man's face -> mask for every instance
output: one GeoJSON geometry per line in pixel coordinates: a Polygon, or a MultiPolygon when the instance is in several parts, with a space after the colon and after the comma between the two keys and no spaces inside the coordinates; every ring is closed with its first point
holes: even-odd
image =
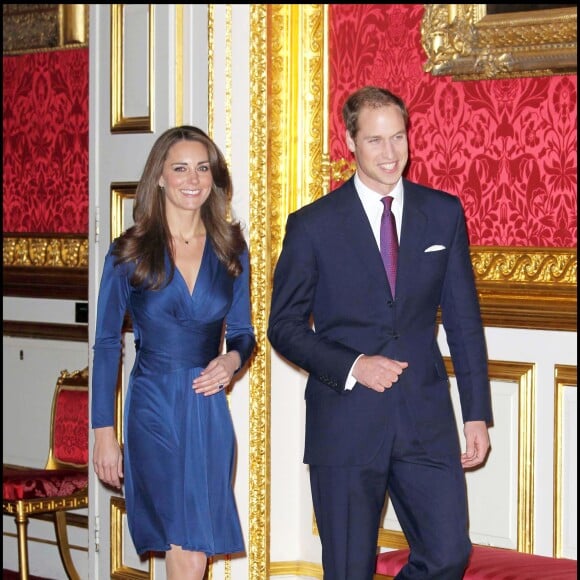
{"type": "Polygon", "coordinates": [[[367,187],[384,195],[390,193],[401,176],[408,162],[408,145],[407,134],[404,119],[399,109],[394,104],[376,108],[364,107],[360,112],[358,122],[359,130],[354,140],[347,130],[346,141],[350,151],[354,154],[360,179],[367,187]]]}

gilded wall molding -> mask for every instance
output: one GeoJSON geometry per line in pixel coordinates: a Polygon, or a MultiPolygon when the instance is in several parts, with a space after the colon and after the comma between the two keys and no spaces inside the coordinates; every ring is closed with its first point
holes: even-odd
{"type": "MultiPolygon", "coordinates": [[[[569,365],[556,365],[554,371],[554,495],[553,522],[554,526],[553,543],[553,557],[571,557],[565,553],[566,543],[568,539],[566,532],[572,527],[566,525],[574,510],[569,510],[574,500],[570,498],[565,498],[565,482],[566,474],[564,470],[565,457],[566,427],[573,428],[565,423],[576,420],[570,415],[566,416],[566,410],[565,390],[570,389],[577,389],[578,379],[577,366],[569,365]],[[564,499],[568,499],[568,504],[564,505],[564,499]]],[[[570,466],[571,470],[576,466],[570,466]]]]}
{"type": "Polygon", "coordinates": [[[124,552],[123,547],[126,541],[126,535],[127,524],[123,521],[126,517],[125,498],[114,496],[110,498],[111,544],[110,578],[116,580],[154,580],[154,554],[150,553],[143,561],[147,563],[147,570],[137,569],[124,562],[124,552]]]}
{"type": "Polygon", "coordinates": [[[10,55],[76,48],[86,48],[88,44],[88,4],[3,4],[3,55],[10,55]]]}
{"type": "Polygon", "coordinates": [[[304,561],[281,561],[270,564],[270,576],[281,576],[306,577],[321,580],[323,579],[323,572],[322,565],[304,561]]]}
{"type": "Polygon", "coordinates": [[[456,80],[493,79],[573,73],[577,72],[577,11],[575,7],[524,11],[514,8],[513,12],[498,14],[487,14],[487,4],[426,4],[421,26],[422,44],[427,57],[423,70],[437,76],[451,75],[456,80]]]}
{"type": "MultiPolygon", "coordinates": [[[[517,486],[518,490],[517,509],[517,552],[533,553],[534,545],[534,486],[535,430],[535,400],[536,378],[534,363],[490,360],[489,365],[489,374],[491,380],[514,382],[518,384],[518,424],[516,428],[518,435],[518,479],[517,486]]],[[[409,547],[402,531],[380,528],[378,543],[380,547],[399,549],[409,547]]],[[[455,376],[454,370],[450,357],[444,357],[446,369],[450,377],[455,376]]]]}
{"type": "Polygon", "coordinates": [[[5,233],[3,239],[3,295],[33,298],[54,298],[88,300],[88,240],[86,236],[63,234],[35,234],[5,233]]]}
{"type": "Polygon", "coordinates": [[[147,86],[146,90],[148,95],[146,110],[140,115],[129,117],[125,115],[126,89],[125,84],[126,72],[125,37],[126,31],[125,4],[111,4],[111,66],[110,87],[111,111],[110,129],[112,133],[152,133],[153,125],[155,89],[155,72],[154,68],[155,38],[154,30],[155,24],[155,4],[148,5],[147,12],[147,32],[145,36],[147,40],[147,49],[141,56],[144,60],[144,65],[147,71],[147,86]]]}
{"type": "Polygon", "coordinates": [[[266,337],[269,297],[271,293],[270,280],[271,264],[265,232],[269,232],[270,205],[274,203],[268,194],[267,170],[268,162],[268,130],[270,123],[267,114],[268,77],[267,72],[268,63],[267,50],[267,5],[252,4],[250,8],[250,84],[251,88],[250,149],[253,154],[250,159],[250,178],[251,190],[249,220],[252,225],[250,230],[251,266],[252,271],[251,282],[252,310],[257,346],[249,373],[250,404],[249,417],[249,471],[251,475],[249,485],[249,539],[248,543],[249,579],[258,580],[268,577],[270,520],[270,348],[266,337]]]}
{"type": "Polygon", "coordinates": [[[258,348],[250,369],[251,408],[250,413],[250,528],[249,555],[251,580],[261,580],[269,576],[270,494],[269,488],[270,464],[270,415],[271,351],[267,338],[267,331],[273,270],[281,248],[286,218],[290,212],[324,194],[328,189],[328,103],[327,5],[251,5],[251,108],[250,179],[252,195],[250,201],[252,288],[252,307],[258,348]]]}
{"type": "Polygon", "coordinates": [[[481,306],[484,325],[488,326],[551,330],[576,331],[577,319],[577,256],[574,248],[500,247],[472,246],[471,254],[481,306]]]}
{"type": "Polygon", "coordinates": [[[88,268],[88,240],[86,236],[64,235],[60,237],[55,234],[48,235],[30,234],[5,234],[3,240],[3,268],[10,267],[63,268],[88,268]]]}

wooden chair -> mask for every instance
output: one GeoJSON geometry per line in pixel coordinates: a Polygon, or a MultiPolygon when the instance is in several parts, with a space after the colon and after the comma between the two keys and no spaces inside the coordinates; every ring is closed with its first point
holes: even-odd
{"type": "Polygon", "coordinates": [[[27,531],[29,517],[39,514],[53,514],[56,537],[61,559],[70,580],[81,580],[71,557],[67,528],[67,512],[88,507],[88,368],[71,372],[63,370],[57,381],[52,403],[50,437],[48,458],[44,469],[3,464],[3,514],[15,515],[18,543],[19,576],[21,580],[29,579],[27,531]]]}

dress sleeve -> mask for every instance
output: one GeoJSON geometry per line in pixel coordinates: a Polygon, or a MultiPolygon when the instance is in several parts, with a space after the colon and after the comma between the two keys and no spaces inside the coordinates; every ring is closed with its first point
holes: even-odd
{"type": "Polygon", "coordinates": [[[122,327],[127,305],[130,287],[127,265],[115,265],[116,257],[112,255],[112,245],[106,256],[101,279],[97,306],[95,343],[93,347],[94,355],[93,359],[91,420],[92,428],[96,428],[114,425],[115,409],[115,397],[122,343],[122,327]]]}
{"type": "Polygon", "coordinates": [[[249,257],[247,248],[240,257],[243,270],[241,274],[235,279],[233,289],[233,299],[232,304],[226,318],[226,349],[228,352],[234,350],[238,352],[241,358],[241,367],[245,364],[250,357],[256,345],[254,329],[251,322],[251,316],[249,278],[249,257]]]}

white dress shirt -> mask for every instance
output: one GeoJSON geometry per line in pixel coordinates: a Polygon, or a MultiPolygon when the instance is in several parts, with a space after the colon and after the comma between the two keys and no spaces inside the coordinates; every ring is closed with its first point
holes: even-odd
{"type": "MultiPolygon", "coordinates": [[[[377,243],[377,247],[380,247],[380,228],[381,218],[384,207],[381,201],[383,196],[364,185],[356,173],[353,181],[357,192],[367,216],[377,243]]],[[[402,179],[401,177],[390,194],[393,199],[391,210],[395,218],[398,239],[400,243],[400,235],[402,219],[404,196],[402,179]]]]}
{"type": "MultiPolygon", "coordinates": [[[[354,178],[354,185],[369,221],[372,231],[377,243],[377,246],[380,250],[380,224],[384,206],[381,200],[383,196],[369,188],[361,181],[357,172],[354,178]]],[[[397,235],[399,242],[401,229],[404,197],[402,178],[401,177],[389,195],[393,197],[393,201],[391,206],[391,210],[395,218],[397,235]]],[[[352,371],[361,354],[355,361],[352,366],[346,381],[345,390],[352,390],[357,380],[352,375],[352,371]]]]}

